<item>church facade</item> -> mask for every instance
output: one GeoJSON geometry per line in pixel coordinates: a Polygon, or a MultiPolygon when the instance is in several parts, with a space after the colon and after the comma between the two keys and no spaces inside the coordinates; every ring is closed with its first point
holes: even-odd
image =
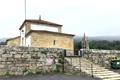
{"type": "Polygon", "coordinates": [[[47,21],[43,20],[25,20],[22,25],[21,25],[19,29],[20,31],[20,36],[13,38],[7,40],[7,45],[14,46],[19,46],[34,47],[52,48],[60,48],[70,50],[74,50],[74,41],[73,39],[74,35],[72,34],[62,33],[62,25],[47,21]]]}

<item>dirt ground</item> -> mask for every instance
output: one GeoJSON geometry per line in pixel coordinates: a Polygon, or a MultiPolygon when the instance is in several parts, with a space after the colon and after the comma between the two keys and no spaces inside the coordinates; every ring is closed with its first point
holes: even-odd
{"type": "Polygon", "coordinates": [[[54,74],[50,75],[51,74],[47,75],[35,75],[21,76],[7,77],[1,77],[0,80],[100,80],[98,79],[93,78],[90,76],[86,76],[80,75],[82,76],[78,75],[72,75],[58,74],[54,74]]]}

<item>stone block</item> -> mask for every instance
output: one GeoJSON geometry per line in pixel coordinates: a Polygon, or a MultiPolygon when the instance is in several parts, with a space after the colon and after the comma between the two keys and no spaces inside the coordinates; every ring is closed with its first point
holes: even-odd
{"type": "Polygon", "coordinates": [[[6,61],[6,58],[4,57],[1,58],[0,56],[0,61],[6,61]]]}
{"type": "Polygon", "coordinates": [[[8,62],[13,62],[14,60],[14,58],[10,57],[8,58],[7,59],[8,62]]]}
{"type": "Polygon", "coordinates": [[[8,62],[7,60],[6,64],[8,64],[8,65],[13,63],[10,61],[8,62]]]}
{"type": "Polygon", "coordinates": [[[22,57],[27,58],[31,58],[31,55],[29,54],[23,54],[22,57]]]}
{"type": "Polygon", "coordinates": [[[16,54],[18,53],[14,51],[12,51],[8,53],[12,54],[16,54]]]}
{"type": "Polygon", "coordinates": [[[23,75],[23,72],[17,71],[16,70],[15,75],[23,75]]]}
{"type": "Polygon", "coordinates": [[[5,65],[0,65],[0,69],[3,68],[5,68],[5,65]]]}
{"type": "Polygon", "coordinates": [[[37,64],[37,67],[44,66],[44,64],[37,64]]]}
{"type": "Polygon", "coordinates": [[[3,58],[12,57],[12,54],[3,54],[2,56],[3,58]]]}
{"type": "Polygon", "coordinates": [[[14,58],[21,58],[21,55],[20,54],[16,54],[15,53],[14,58]]]}

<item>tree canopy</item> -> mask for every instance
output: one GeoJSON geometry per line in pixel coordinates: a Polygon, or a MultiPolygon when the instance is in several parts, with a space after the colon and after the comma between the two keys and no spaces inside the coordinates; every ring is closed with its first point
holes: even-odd
{"type": "MultiPolygon", "coordinates": [[[[120,41],[114,41],[100,40],[91,40],[93,41],[89,41],[89,45],[90,49],[101,49],[114,50],[120,50],[120,41]]],[[[81,41],[79,41],[75,40],[75,45],[74,43],[75,49],[76,50],[82,49],[81,48],[81,41]]]]}
{"type": "Polygon", "coordinates": [[[94,40],[89,42],[89,47],[92,49],[102,49],[115,50],[120,50],[120,41],[112,41],[102,40],[96,41],[94,40]]]}

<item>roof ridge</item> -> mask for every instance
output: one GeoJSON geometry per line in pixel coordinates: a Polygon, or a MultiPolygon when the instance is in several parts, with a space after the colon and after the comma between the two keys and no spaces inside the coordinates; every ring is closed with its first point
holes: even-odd
{"type": "Polygon", "coordinates": [[[63,25],[52,22],[44,20],[31,19],[27,19],[25,20],[24,20],[23,24],[20,26],[19,31],[21,29],[26,22],[30,22],[34,24],[41,24],[53,26],[60,27],[64,26],[63,25]]]}

